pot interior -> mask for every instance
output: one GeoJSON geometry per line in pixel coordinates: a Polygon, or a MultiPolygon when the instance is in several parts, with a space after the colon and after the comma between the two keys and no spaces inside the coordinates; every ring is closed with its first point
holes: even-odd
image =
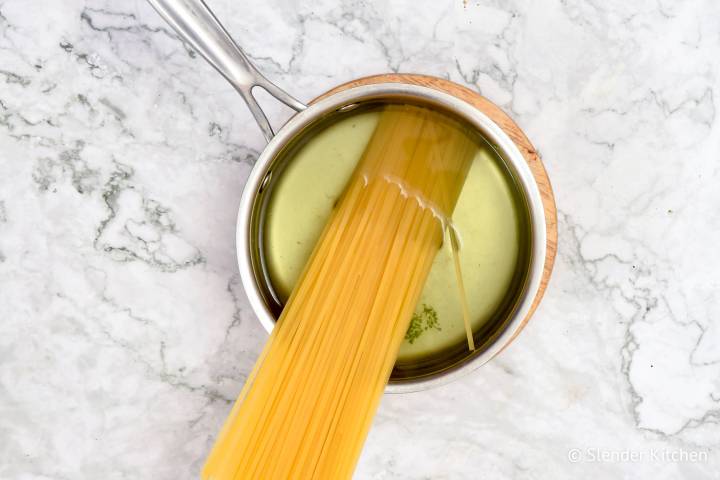
{"type": "MultiPolygon", "coordinates": [[[[461,247],[459,252],[476,350],[469,351],[465,334],[460,298],[450,243],[447,239],[440,248],[400,349],[390,380],[391,384],[416,382],[441,375],[471,361],[490,347],[509,324],[525,291],[530,267],[532,232],[528,202],[515,172],[498,147],[474,128],[470,127],[477,152],[451,221],[459,235],[461,247]]],[[[289,295],[370,137],[379,116],[388,103],[409,103],[439,111],[438,107],[418,99],[390,99],[354,103],[316,120],[286,144],[270,162],[254,202],[250,222],[250,254],[253,274],[263,301],[274,318],[278,318],[289,295]]],[[[461,123],[470,125],[452,112],[440,109],[442,113],[461,123]]]]}

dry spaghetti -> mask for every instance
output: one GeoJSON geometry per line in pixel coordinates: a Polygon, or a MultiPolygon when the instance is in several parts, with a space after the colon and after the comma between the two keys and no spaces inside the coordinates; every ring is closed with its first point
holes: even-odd
{"type": "Polygon", "coordinates": [[[342,479],[351,477],[413,311],[459,195],[476,148],[470,136],[457,123],[438,113],[412,106],[393,105],[383,111],[375,131],[283,311],[281,317],[222,430],[204,468],[202,477],[207,480],[256,479],[342,479]]]}

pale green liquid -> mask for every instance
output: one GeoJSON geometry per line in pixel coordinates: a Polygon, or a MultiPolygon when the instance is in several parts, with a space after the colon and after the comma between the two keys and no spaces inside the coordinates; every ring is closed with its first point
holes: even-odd
{"type": "MultiPolygon", "coordinates": [[[[281,303],[286,301],[329,217],[334,206],[372,134],[379,115],[376,111],[366,111],[349,115],[324,129],[295,151],[291,160],[274,181],[266,206],[263,232],[265,264],[272,288],[281,303]]],[[[460,257],[474,333],[484,331],[483,336],[493,335],[488,328],[488,322],[502,323],[503,318],[497,318],[501,309],[508,310],[512,295],[524,278],[526,257],[523,253],[527,247],[526,212],[511,176],[494,150],[480,139],[476,155],[452,217],[461,239],[460,257]]],[[[444,350],[468,349],[450,242],[447,238],[437,255],[415,312],[420,313],[424,304],[436,310],[440,330],[428,328],[412,342],[405,340],[400,348],[396,370],[401,364],[422,362],[444,350]]],[[[482,347],[482,337],[475,341],[482,347]]]]}

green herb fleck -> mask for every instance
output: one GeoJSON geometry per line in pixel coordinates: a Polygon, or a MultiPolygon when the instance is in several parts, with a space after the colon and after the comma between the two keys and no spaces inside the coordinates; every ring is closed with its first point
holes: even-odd
{"type": "Polygon", "coordinates": [[[442,330],[439,324],[437,312],[430,306],[423,304],[421,312],[415,312],[412,317],[407,331],[404,338],[411,344],[423,333],[428,330],[433,329],[438,331],[442,330]]]}

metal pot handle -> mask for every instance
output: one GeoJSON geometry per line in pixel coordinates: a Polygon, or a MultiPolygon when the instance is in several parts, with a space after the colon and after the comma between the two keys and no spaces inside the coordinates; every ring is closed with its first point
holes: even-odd
{"type": "Polygon", "coordinates": [[[221,74],[225,77],[244,99],[267,140],[273,139],[274,132],[267,118],[252,93],[253,87],[261,87],[281,102],[297,111],[305,110],[306,106],[272,83],[257,70],[240,48],[233,40],[203,0],[147,0],[164,20],[177,32],[181,39],[189,44],[221,74]]]}

